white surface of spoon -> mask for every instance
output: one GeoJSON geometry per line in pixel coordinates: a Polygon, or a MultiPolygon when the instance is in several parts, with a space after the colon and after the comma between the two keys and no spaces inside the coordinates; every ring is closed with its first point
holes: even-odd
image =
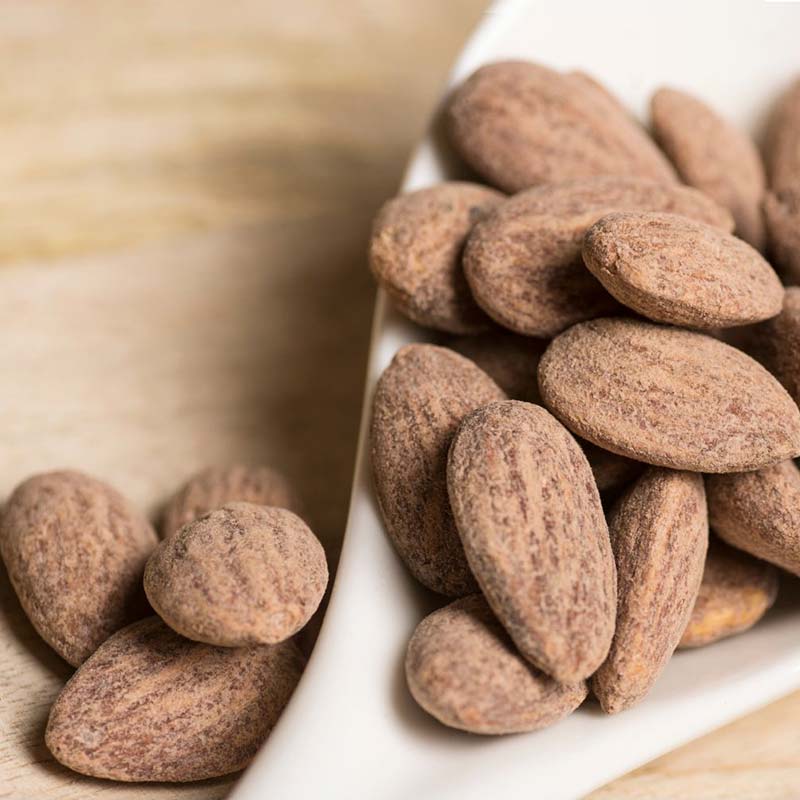
{"type": "MultiPolygon", "coordinates": [[[[591,704],[549,729],[530,734],[496,738],[477,737],[446,729],[417,708],[406,689],[403,666],[406,644],[419,619],[444,601],[426,592],[410,578],[386,538],[372,494],[367,438],[372,390],[379,375],[400,345],[425,339],[425,332],[398,318],[381,295],[377,301],[356,472],[342,556],[327,617],[304,678],[281,721],[233,793],[234,800],[360,800],[537,799],[574,799],[643,763],[800,686],[800,607],[780,606],[752,631],[705,649],[676,654],[652,693],[640,706],[615,717],[604,716],[591,704]]],[[[530,58],[554,67],[585,69],[610,86],[635,114],[644,114],[651,91],[664,83],[699,93],[736,123],[757,133],[775,96],[800,69],[800,3],[753,0],[674,0],[668,3],[615,0],[604,2],[522,0],[495,4],[461,54],[451,79],[457,83],[482,63],[512,57],[530,58]]],[[[413,155],[402,189],[411,190],[453,176],[432,134],[428,136],[413,155]]]]}

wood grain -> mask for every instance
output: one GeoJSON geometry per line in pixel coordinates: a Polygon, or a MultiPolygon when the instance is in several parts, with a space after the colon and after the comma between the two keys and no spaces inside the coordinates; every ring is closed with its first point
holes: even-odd
{"type": "MultiPolygon", "coordinates": [[[[482,0],[350,0],[346,2],[241,0],[233,6],[209,0],[69,0],[4,1],[0,31],[0,205],[0,291],[3,457],[0,463],[0,497],[31,471],[63,465],[82,467],[118,485],[151,514],[195,468],[234,459],[272,462],[297,482],[313,525],[334,561],[346,514],[373,294],[364,256],[370,217],[399,181],[402,167],[462,40],[481,12],[482,0]]],[[[185,786],[119,785],[77,777],[53,762],[41,740],[48,707],[71,670],[43,644],[23,616],[4,573],[0,570],[0,797],[4,800],[113,798],[208,799],[227,795],[230,779],[185,786]]],[[[597,798],[788,798],[798,795],[800,760],[795,721],[800,710],[800,693],[663,759],[593,795],[597,798]]]]}

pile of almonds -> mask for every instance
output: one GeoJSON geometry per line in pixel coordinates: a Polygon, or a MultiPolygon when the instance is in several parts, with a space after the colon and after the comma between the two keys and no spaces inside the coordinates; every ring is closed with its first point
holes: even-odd
{"type": "Polygon", "coordinates": [[[499,734],[539,729],[574,711],[591,692],[608,714],[625,710],[645,698],[676,649],[704,646],[752,627],[775,602],[780,570],[800,575],[800,411],[800,285],[800,215],[800,80],[777,102],[766,139],[766,169],[755,144],[698,98],[666,88],[652,97],[652,138],[594,78],[517,61],[485,65],[455,89],[445,110],[450,142],[468,167],[489,185],[454,180],[390,199],[375,219],[370,248],[370,268],[401,314],[441,334],[440,344],[413,344],[400,349],[378,382],[373,401],[371,452],[377,498],[389,537],[412,574],[429,589],[455,600],[422,620],[408,645],[405,674],[419,705],[446,725],[476,733],[499,734]]]}
{"type": "Polygon", "coordinates": [[[274,726],[302,674],[305,659],[292,637],[304,627],[321,602],[329,578],[323,546],[299,516],[296,495],[285,478],[268,467],[211,468],[194,476],[168,503],[161,524],[161,541],[150,523],[115,488],[77,471],[59,471],[36,475],[18,486],[4,508],[0,522],[0,551],[23,609],[41,637],[76,670],[53,705],[44,737],[55,759],[79,773],[120,781],[192,781],[226,774],[244,768],[274,726]]]}

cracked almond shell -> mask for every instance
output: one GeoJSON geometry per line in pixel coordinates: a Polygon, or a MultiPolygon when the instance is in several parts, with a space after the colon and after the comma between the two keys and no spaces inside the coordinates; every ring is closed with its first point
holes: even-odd
{"type": "Polygon", "coordinates": [[[291,640],[277,645],[246,648],[220,648],[193,642],[178,635],[157,617],[150,617],[123,629],[106,641],[68,681],[52,708],[44,738],[49,749],[58,761],[78,773],[119,781],[155,781],[184,782],[210,778],[241,770],[247,765],[274,726],[302,674],[304,661],[296,645],[291,640]]]}
{"type": "Polygon", "coordinates": [[[560,684],[535,668],[521,657],[482,596],[472,594],[432,613],[418,625],[409,643],[405,666],[408,686],[414,698],[423,709],[447,726],[478,734],[507,734],[537,730],[552,724],[575,710],[585,698],[587,691],[585,682],[569,685],[560,684]]]}
{"type": "Polygon", "coordinates": [[[544,408],[515,400],[490,404],[468,415],[459,428],[450,450],[447,474],[451,505],[467,558],[486,599],[522,654],[536,666],[562,683],[574,683],[590,676],[605,659],[613,634],[616,604],[615,571],[607,527],[595,481],[584,454],[569,432],[544,408]]]}
{"type": "Polygon", "coordinates": [[[674,213],[729,231],[734,227],[730,213],[694,188],[627,177],[598,177],[541,186],[521,193],[502,202],[493,212],[475,226],[468,239],[464,254],[464,270],[476,301],[499,324],[525,336],[551,337],[575,323],[614,312],[620,307],[584,265],[580,251],[586,231],[603,216],[616,211],[646,211],[674,213]]]}
{"type": "Polygon", "coordinates": [[[430,589],[449,596],[459,596],[476,591],[477,585],[467,563],[453,518],[447,494],[447,455],[452,437],[461,421],[468,413],[490,402],[506,399],[504,392],[470,360],[446,348],[422,344],[412,344],[401,349],[380,377],[375,391],[370,435],[372,466],[377,498],[387,532],[397,551],[415,577],[430,589]]]}
{"type": "Polygon", "coordinates": [[[651,467],[620,499],[609,515],[609,529],[616,562],[619,589],[616,629],[608,657],[592,679],[592,689],[606,713],[617,713],[635,705],[647,695],[675,650],[690,617],[701,582],[708,543],[708,520],[702,475],[651,467]]]}
{"type": "Polygon", "coordinates": [[[545,405],[574,433],[610,451],[653,465],[701,472],[720,473],[752,470],[800,455],[800,409],[771,374],[743,352],[704,334],[630,319],[608,318],[578,324],[554,339],[538,366],[540,390],[545,405]]]}

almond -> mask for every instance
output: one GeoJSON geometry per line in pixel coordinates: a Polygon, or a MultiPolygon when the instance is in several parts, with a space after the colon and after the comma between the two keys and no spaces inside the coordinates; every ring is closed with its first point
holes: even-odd
{"type": "Polygon", "coordinates": [[[592,471],[598,490],[602,493],[618,491],[632,482],[643,471],[644,467],[642,463],[608,451],[587,441],[578,440],[582,448],[592,471]]]}
{"type": "Polygon", "coordinates": [[[522,400],[536,403],[540,402],[537,377],[538,363],[549,342],[545,340],[521,336],[498,329],[481,335],[457,337],[448,343],[451,348],[472,361],[494,380],[501,389],[512,399],[522,400]]]}
{"type": "Polygon", "coordinates": [[[486,599],[524,657],[562,683],[575,683],[591,675],[606,656],[614,629],[616,583],[611,546],[597,488],[584,454],[567,430],[542,407],[516,401],[494,403],[471,413],[461,424],[450,448],[447,475],[451,505],[467,558],[486,599]]]}
{"type": "Polygon", "coordinates": [[[674,171],[643,130],[621,113],[607,114],[608,104],[602,94],[584,82],[531,62],[507,61],[482,66],[455,91],[447,108],[450,137],[456,149],[471,167],[491,184],[509,192],[516,192],[537,184],[598,175],[630,175],[674,182],[674,171]]]}
{"type": "Polygon", "coordinates": [[[768,563],[753,558],[712,538],[706,559],[701,586],[688,624],[679,643],[679,648],[689,648],[703,646],[744,631],[756,624],[773,604],[778,593],[778,571],[768,563]]]}
{"type": "Polygon", "coordinates": [[[574,433],[606,449],[646,463],[678,469],[716,473],[752,470],[800,455],[800,410],[781,386],[759,363],[740,351],[709,336],[676,328],[664,327],[637,320],[612,318],[591,321],[574,326],[552,342],[539,364],[540,391],[545,404],[574,433]]]}
{"type": "Polygon", "coordinates": [[[800,285],[800,182],[795,188],[787,188],[775,193],[768,193],[764,202],[764,210],[769,234],[770,246],[774,261],[785,282],[790,285],[800,285]]]}
{"type": "Polygon", "coordinates": [[[656,211],[680,214],[731,231],[733,223],[729,213],[695,189],[631,178],[607,177],[572,181],[535,188],[504,201],[495,211],[473,229],[464,252],[464,269],[476,300],[496,322],[521,334],[543,337],[553,336],[574,323],[609,313],[620,307],[585,268],[581,256],[581,248],[585,232],[603,216],[615,211],[656,211]]]}
{"type": "Polygon", "coordinates": [[[684,182],[702,191],[730,210],[735,221],[737,235],[759,250],[764,249],[765,233],[761,204],[766,186],[765,170],[756,146],[750,138],[727,121],[705,103],[690,94],[670,88],[662,88],[654,94],[651,103],[651,119],[655,137],[675,167],[684,182]]]}
{"type": "Polygon", "coordinates": [[[793,461],[788,461],[756,471],[727,475],[711,476],[707,478],[710,523],[716,534],[728,544],[800,576],[800,471],[793,461]]]}
{"type": "Polygon", "coordinates": [[[303,660],[294,642],[251,648],[219,648],[190,641],[173,632],[159,619],[151,616],[116,633],[92,655],[65,686],[51,710],[45,738],[47,746],[59,762],[82,774],[120,781],[194,781],[235,772],[246,766],[275,724],[302,674],[303,660]]]}
{"type": "Polygon", "coordinates": [[[7,502],[0,524],[0,551],[23,609],[42,638],[72,666],[79,666],[110,634],[148,612],[141,588],[141,578],[147,559],[157,543],[157,537],[149,523],[114,489],[100,481],[78,472],[64,470],[37,475],[19,485],[7,502]]]}
{"type": "Polygon", "coordinates": [[[506,398],[501,389],[471,361],[445,348],[429,345],[414,344],[401,348],[379,379],[374,396],[371,432],[371,455],[377,498],[389,537],[414,576],[426,586],[445,595],[458,596],[476,591],[477,586],[467,563],[449,505],[446,476],[447,454],[451,439],[463,417],[485,404],[506,398]]]}
{"type": "Polygon", "coordinates": [[[300,503],[294,490],[287,478],[277,471],[265,466],[233,465],[225,467],[211,467],[197,473],[170,499],[164,511],[161,530],[164,539],[178,531],[182,526],[229,502],[238,501],[288,508],[298,513],[300,503]]]}
{"type": "Polygon", "coordinates": [[[479,734],[507,734],[536,730],[552,724],[578,707],[586,697],[586,684],[563,685],[537,670],[519,655],[482,596],[473,595],[458,600],[426,617],[418,626],[409,644],[406,660],[406,676],[411,693],[423,709],[447,726],[479,734]]]}
{"type": "Polygon", "coordinates": [[[765,145],[765,149],[770,187],[777,192],[786,189],[800,189],[800,79],[796,79],[780,98],[768,122],[765,145]]]}
{"type": "Polygon", "coordinates": [[[701,582],[708,543],[708,520],[702,476],[651,467],[622,497],[609,515],[609,528],[617,569],[619,593],[616,629],[608,657],[592,679],[592,690],[607,713],[616,713],[635,705],[647,695],[674,651],[689,620],[701,582]]]}
{"type": "Polygon", "coordinates": [[[453,333],[474,333],[489,328],[489,320],[473,300],[461,266],[462,250],[468,234],[474,224],[503,199],[503,194],[486,187],[466,182],[448,182],[396,197],[385,204],[374,222],[369,251],[370,267],[377,281],[387,292],[400,312],[416,323],[431,328],[453,333]]]}
{"type": "Polygon", "coordinates": [[[246,503],[230,503],[186,525],[159,546],[149,559],[144,575],[144,587],[153,608],[175,631],[191,639],[215,645],[232,647],[283,642],[303,628],[318,607],[327,586],[328,573],[324,550],[316,537],[301,519],[288,510],[246,503]]]}
{"type": "Polygon", "coordinates": [[[714,227],[672,214],[648,212],[617,212],[605,216],[589,229],[583,242],[583,259],[585,264],[611,295],[625,305],[652,320],[703,329],[722,328],[753,323],[773,317],[780,312],[784,293],[783,286],[771,266],[756,250],[745,242],[714,227]]]}

